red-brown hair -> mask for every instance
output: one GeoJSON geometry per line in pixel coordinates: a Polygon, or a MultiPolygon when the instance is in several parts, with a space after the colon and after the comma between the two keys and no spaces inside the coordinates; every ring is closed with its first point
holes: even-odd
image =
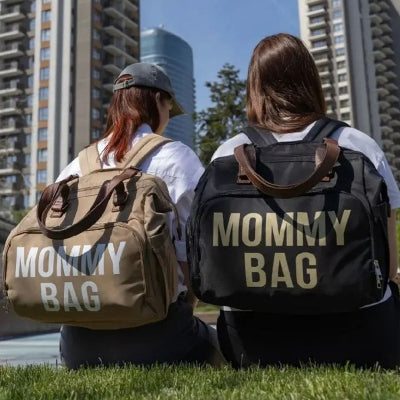
{"type": "MultiPolygon", "coordinates": [[[[118,90],[113,94],[108,110],[108,114],[105,131],[103,138],[109,137],[108,143],[102,154],[102,162],[108,163],[110,153],[114,151],[114,157],[116,161],[120,162],[130,148],[130,143],[133,136],[140,125],[147,123],[154,133],[158,129],[160,122],[156,99],[156,94],[160,93],[160,102],[172,98],[169,94],[159,89],[147,87],[137,87],[133,86],[129,88],[118,90]]],[[[115,83],[119,83],[130,78],[130,75],[123,75],[115,83]]]]}
{"type": "Polygon", "coordinates": [[[253,52],[248,71],[247,86],[247,115],[249,123],[277,133],[288,133],[302,130],[312,122],[325,116],[326,106],[317,67],[311,55],[300,39],[288,34],[281,33],[263,39],[258,43],[253,52]]]}

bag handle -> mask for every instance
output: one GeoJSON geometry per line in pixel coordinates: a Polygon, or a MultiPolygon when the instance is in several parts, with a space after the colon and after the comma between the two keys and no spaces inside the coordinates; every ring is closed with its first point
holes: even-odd
{"type": "Polygon", "coordinates": [[[129,167],[120,174],[115,176],[110,180],[106,180],[102,185],[94,202],[88,212],[80,220],[68,227],[60,229],[56,229],[48,228],[45,223],[47,214],[59,196],[63,197],[68,196],[69,188],[67,184],[70,180],[77,176],[72,176],[62,181],[50,185],[43,191],[37,207],[37,218],[40,230],[47,237],[51,239],[62,240],[77,235],[92,226],[101,216],[105,210],[109,200],[114,190],[117,192],[117,198],[125,198],[125,189],[122,182],[135,176],[139,171],[137,168],[129,167]]]}
{"type": "MultiPolygon", "coordinates": [[[[249,158],[248,149],[252,152],[255,152],[254,146],[244,145],[239,146],[234,149],[234,153],[237,161],[240,167],[245,173],[252,184],[258,188],[262,192],[267,195],[279,198],[289,198],[298,196],[308,191],[323,179],[332,169],[338,158],[340,151],[337,141],[328,138],[324,140],[325,150],[320,164],[316,166],[312,174],[305,180],[296,184],[286,185],[278,185],[267,181],[253,169],[249,158]]],[[[250,154],[250,158],[253,158],[250,154]]]]}

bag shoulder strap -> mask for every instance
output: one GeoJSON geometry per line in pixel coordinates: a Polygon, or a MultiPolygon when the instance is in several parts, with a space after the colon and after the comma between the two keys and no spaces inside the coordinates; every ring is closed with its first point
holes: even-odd
{"type": "Polygon", "coordinates": [[[93,143],[80,151],[78,155],[80,168],[82,173],[82,175],[86,175],[95,170],[101,169],[101,165],[100,158],[97,147],[97,143],[93,143]]]}
{"type": "Polygon", "coordinates": [[[139,167],[148,155],[149,155],[155,150],[165,144],[174,140],[166,138],[156,134],[150,134],[145,136],[141,139],[125,154],[124,159],[120,162],[116,163],[116,167],[126,169],[128,166],[139,167]]]}
{"type": "Polygon", "coordinates": [[[338,128],[343,127],[348,127],[349,125],[344,122],[326,117],[317,121],[313,127],[303,139],[302,142],[323,142],[324,139],[330,137],[338,128]]]}
{"type": "Polygon", "coordinates": [[[255,126],[247,126],[243,128],[242,132],[246,134],[246,136],[250,139],[252,143],[260,147],[264,147],[273,144],[277,142],[277,140],[275,139],[270,131],[254,127],[255,126]]]}

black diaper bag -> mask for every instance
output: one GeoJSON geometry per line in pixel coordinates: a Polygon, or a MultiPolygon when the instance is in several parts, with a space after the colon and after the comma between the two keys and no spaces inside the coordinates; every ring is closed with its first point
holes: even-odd
{"type": "Polygon", "coordinates": [[[190,217],[187,224],[187,246],[192,285],[195,293],[204,302],[240,309],[283,314],[321,314],[352,311],[382,299],[387,286],[389,271],[389,253],[387,223],[390,207],[385,182],[369,159],[362,153],[337,146],[338,142],[328,137],[346,123],[325,118],[318,121],[302,141],[290,142],[277,142],[269,132],[248,126],[244,131],[253,143],[236,147],[233,155],[215,159],[206,169],[197,187],[190,217]]]}

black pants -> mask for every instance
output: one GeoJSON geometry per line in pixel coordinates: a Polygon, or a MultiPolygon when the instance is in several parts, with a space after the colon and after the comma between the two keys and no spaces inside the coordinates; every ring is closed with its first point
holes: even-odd
{"type": "Polygon", "coordinates": [[[217,326],[220,346],[225,358],[236,368],[244,367],[254,364],[262,366],[278,364],[286,364],[298,366],[305,363],[311,362],[319,364],[332,363],[343,365],[349,362],[359,367],[371,367],[378,364],[384,368],[394,368],[400,365],[400,308],[397,288],[393,288],[393,296],[381,304],[350,313],[313,316],[285,315],[287,316],[252,312],[239,312],[221,311],[217,326]]]}
{"type": "Polygon", "coordinates": [[[93,330],[85,328],[64,325],[61,329],[60,350],[62,362],[69,368],[74,369],[84,366],[136,364],[134,365],[150,365],[156,363],[164,363],[171,364],[183,362],[193,362],[205,364],[219,365],[223,363],[223,358],[218,348],[217,332],[199,319],[193,316],[191,305],[181,300],[171,305],[166,319],[159,322],[141,327],[116,330],[93,330]]]}

